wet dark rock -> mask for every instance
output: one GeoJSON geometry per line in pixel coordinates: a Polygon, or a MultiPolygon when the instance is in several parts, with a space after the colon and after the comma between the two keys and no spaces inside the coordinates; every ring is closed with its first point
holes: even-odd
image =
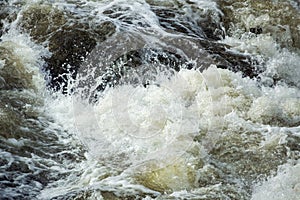
{"type": "Polygon", "coordinates": [[[253,28],[250,28],[250,32],[256,34],[257,35],[262,33],[263,31],[261,27],[257,27],[253,28]]]}
{"type": "Polygon", "coordinates": [[[218,40],[225,36],[221,28],[219,21],[220,17],[220,13],[216,13],[212,10],[208,11],[205,11],[198,7],[192,2],[190,2],[190,5],[188,4],[183,5],[176,1],[174,1],[172,5],[169,5],[165,7],[158,5],[151,1],[148,1],[153,11],[157,16],[159,20],[160,25],[166,30],[170,32],[174,32],[182,33],[194,37],[206,38],[214,40],[218,40]],[[183,9],[187,9],[191,12],[188,13],[184,12],[183,9]]]}
{"type": "MultiPolygon", "coordinates": [[[[143,85],[146,87],[150,84],[155,84],[156,76],[160,73],[164,73],[167,75],[171,76],[175,71],[179,71],[181,68],[185,68],[189,69],[193,68],[193,64],[188,61],[185,57],[177,53],[171,52],[167,50],[150,48],[144,48],[127,52],[126,54],[122,55],[115,60],[104,70],[96,65],[93,65],[98,61],[94,61],[88,65],[93,66],[98,68],[99,72],[95,71],[99,74],[98,77],[101,76],[102,82],[96,89],[93,93],[92,98],[97,99],[97,92],[101,92],[107,87],[112,87],[116,85],[122,84],[143,85]]],[[[86,79],[85,83],[81,82],[85,85],[88,85],[90,81],[89,79],[86,79]]]]}
{"type": "MultiPolygon", "coordinates": [[[[10,188],[15,188],[21,185],[13,182],[2,182],[1,184],[0,182],[0,187],[3,188],[12,187],[10,188]]],[[[12,200],[12,198],[8,197],[10,198],[6,197],[8,198],[2,198],[0,195],[1,199],[10,200],[12,200]]],[[[20,196],[18,195],[16,196],[20,199],[23,199],[21,195],[20,196]]]]}
{"type": "MultiPolygon", "coordinates": [[[[155,81],[150,77],[156,75],[160,72],[162,72],[165,70],[172,70],[179,71],[185,64],[186,68],[190,66],[188,61],[182,56],[178,54],[164,50],[158,49],[144,48],[146,49],[140,49],[128,52],[117,59],[113,64],[114,66],[118,66],[118,70],[113,71],[117,78],[123,78],[122,82],[128,82],[132,84],[147,84],[147,82],[155,81]],[[134,75],[133,73],[132,76],[127,72],[133,69],[135,74],[140,74],[137,76],[141,77],[144,76],[145,80],[130,80],[134,75]]],[[[115,80],[113,81],[119,82],[119,80],[115,80]]]]}
{"type": "Polygon", "coordinates": [[[24,173],[28,173],[32,172],[29,168],[27,164],[23,162],[19,161],[14,161],[16,162],[11,163],[9,167],[5,170],[9,171],[20,172],[24,173]]]}
{"type": "Polygon", "coordinates": [[[103,14],[104,14],[110,17],[111,18],[117,19],[116,18],[124,19],[123,15],[125,12],[130,10],[130,8],[119,7],[115,5],[109,8],[109,9],[104,11],[103,14]]]}
{"type": "Polygon", "coordinates": [[[265,69],[257,69],[257,65],[262,63],[258,62],[254,56],[247,55],[236,52],[230,50],[230,46],[225,44],[214,41],[204,39],[200,39],[189,38],[187,39],[183,38],[178,39],[173,39],[167,40],[166,38],[166,43],[174,47],[183,51],[187,60],[196,60],[195,66],[192,67],[201,71],[205,70],[212,65],[215,65],[219,68],[227,69],[236,72],[241,72],[244,77],[248,77],[253,78],[257,77],[265,69]]]}
{"type": "Polygon", "coordinates": [[[116,25],[115,25],[110,21],[104,21],[104,22],[97,24],[93,27],[93,32],[95,32],[95,36],[99,42],[103,41],[112,35],[116,32],[116,25]]]}
{"type": "Polygon", "coordinates": [[[18,149],[18,150],[23,153],[18,154],[21,155],[25,157],[29,157],[33,154],[34,154],[41,157],[46,158],[51,157],[44,152],[39,149],[41,148],[37,148],[33,146],[30,146],[27,144],[19,148],[18,149]]]}
{"type": "MultiPolygon", "coordinates": [[[[108,21],[101,22],[97,24],[90,25],[88,20],[79,20],[70,13],[66,13],[50,5],[41,5],[37,4],[31,6],[23,12],[23,20],[19,23],[23,29],[28,31],[33,38],[42,43],[47,41],[49,49],[52,54],[50,58],[46,58],[46,64],[44,68],[49,74],[49,78],[48,85],[56,90],[64,90],[70,77],[75,78],[78,70],[83,62],[92,50],[96,48],[97,43],[104,41],[109,37],[116,32],[116,27],[112,22],[108,21]]],[[[165,7],[152,1],[147,1],[150,5],[152,10],[158,17],[161,26],[167,30],[180,33],[186,36],[191,36],[194,38],[207,38],[211,40],[217,40],[222,37],[222,33],[219,21],[221,15],[212,11],[206,12],[198,7],[192,2],[186,4],[182,4],[176,1],[166,3],[165,7]],[[183,7],[192,11],[188,14],[182,11],[183,7]]],[[[187,58],[171,51],[163,50],[160,52],[152,49],[152,54],[141,49],[138,50],[130,51],[114,61],[103,74],[103,84],[98,87],[97,90],[104,90],[107,85],[113,85],[118,84],[120,79],[130,76],[127,70],[141,75],[147,71],[150,77],[150,71],[158,71],[161,69],[137,69],[142,66],[149,65],[167,66],[173,70],[178,71],[182,65],[187,65],[187,58]],[[119,66],[121,59],[123,63],[123,69],[119,72],[119,66]]],[[[209,56],[209,60],[218,67],[228,69],[236,72],[241,71],[244,76],[255,77],[260,73],[255,66],[256,62],[252,58],[234,53],[228,51],[225,45],[201,39],[195,42],[209,56]]],[[[125,8],[114,6],[102,13],[112,18],[117,18],[122,21],[132,21],[123,17],[125,8]]],[[[140,80],[133,80],[137,77],[132,77],[131,83],[140,82],[140,80]]],[[[149,84],[146,77],[141,84],[149,84]]],[[[188,64],[187,68],[194,67],[188,64]]]]}
{"type": "MultiPolygon", "coordinates": [[[[0,181],[2,182],[6,181],[10,181],[8,177],[7,178],[7,174],[1,174],[0,177],[0,181]]],[[[4,168],[4,165],[0,165],[3,166],[4,168]]],[[[5,166],[7,164],[6,162],[5,166]]]]}
{"type": "Polygon", "coordinates": [[[162,8],[159,7],[157,8],[154,7],[152,8],[154,12],[158,17],[161,26],[164,28],[169,31],[174,31],[192,36],[204,37],[204,34],[201,28],[197,27],[197,23],[190,20],[184,19],[180,19],[180,16],[184,15],[184,12],[181,12],[177,10],[162,8]]]}
{"type": "Polygon", "coordinates": [[[231,51],[229,46],[218,43],[210,42],[203,40],[199,41],[202,47],[209,53],[213,60],[213,63],[219,68],[226,69],[230,70],[234,72],[241,72],[244,77],[248,77],[253,78],[257,77],[263,72],[263,68],[257,68],[257,67],[260,63],[253,57],[231,51]]]}
{"type": "Polygon", "coordinates": [[[41,43],[49,40],[54,34],[62,29],[71,32],[73,28],[75,30],[79,29],[94,37],[97,41],[98,40],[102,41],[106,37],[115,32],[115,26],[112,22],[108,21],[101,22],[97,24],[89,24],[91,20],[88,16],[81,18],[75,15],[77,13],[72,13],[67,11],[63,11],[57,8],[50,4],[33,4],[21,13],[21,18],[19,24],[22,28],[22,29],[30,34],[34,40],[36,40],[41,43]]]}
{"type": "Polygon", "coordinates": [[[29,175],[28,179],[29,178],[32,181],[36,181],[40,183],[44,186],[46,186],[51,180],[52,182],[51,176],[51,172],[48,170],[42,170],[37,173],[36,171],[34,174],[29,175]]]}
{"type": "Polygon", "coordinates": [[[82,62],[86,57],[95,47],[98,42],[102,42],[116,31],[116,27],[112,22],[106,21],[96,24],[91,27],[88,20],[79,20],[76,16],[71,13],[66,13],[50,5],[46,5],[34,4],[22,13],[22,18],[19,25],[32,36],[32,38],[41,43],[47,42],[49,50],[52,54],[50,58],[46,58],[46,63],[44,70],[48,72],[49,76],[49,80],[48,85],[55,90],[64,90],[67,84],[69,77],[75,78],[77,70],[82,62]]]}
{"type": "Polygon", "coordinates": [[[55,89],[61,89],[62,84],[66,84],[68,80],[67,76],[71,74],[74,79],[76,75],[76,70],[87,55],[96,45],[96,40],[86,31],[79,29],[73,29],[71,26],[70,28],[66,28],[55,33],[50,39],[49,45],[49,49],[52,54],[51,58],[45,60],[47,63],[46,70],[49,71],[51,78],[50,82],[50,86],[55,89]]]}
{"type": "Polygon", "coordinates": [[[67,18],[64,13],[51,5],[47,5],[33,4],[28,8],[24,11],[22,13],[22,18],[20,24],[21,27],[29,32],[33,39],[34,39],[40,42],[43,42],[48,39],[49,35],[60,29],[62,25],[63,25],[67,22],[67,18]]]}
{"type": "MultiPolygon", "coordinates": [[[[4,166],[8,164],[10,162],[6,159],[2,158],[0,158],[0,166],[4,166]]],[[[0,175],[0,179],[1,181],[4,175],[0,175]]]]}
{"type": "Polygon", "coordinates": [[[137,15],[136,13],[132,12],[131,11],[131,7],[129,6],[125,6],[124,4],[121,6],[115,4],[115,5],[112,6],[103,11],[102,14],[103,14],[110,18],[116,20],[114,21],[118,21],[119,27],[119,28],[125,30],[123,29],[128,30],[128,27],[143,27],[143,28],[147,27],[151,27],[151,25],[146,21],[142,15],[137,15]]]}
{"type": "Polygon", "coordinates": [[[201,27],[203,32],[204,32],[207,38],[213,40],[219,40],[225,37],[225,34],[219,22],[215,21],[212,19],[210,18],[214,18],[212,16],[208,16],[208,19],[201,20],[197,21],[197,25],[201,27]]]}

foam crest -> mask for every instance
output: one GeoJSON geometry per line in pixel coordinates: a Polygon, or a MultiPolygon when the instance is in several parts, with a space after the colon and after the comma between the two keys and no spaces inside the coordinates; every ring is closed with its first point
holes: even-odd
{"type": "MultiPolygon", "coordinates": [[[[62,112],[59,120],[70,129],[77,132],[81,141],[87,146],[92,157],[103,162],[114,171],[124,171],[119,179],[125,178],[126,180],[141,184],[155,191],[167,192],[185,189],[190,189],[197,186],[195,175],[202,166],[202,161],[215,147],[226,134],[238,133],[242,130],[249,132],[260,132],[257,127],[261,124],[270,124],[287,126],[299,123],[298,103],[299,105],[298,89],[282,86],[273,88],[262,87],[254,80],[244,78],[238,74],[212,66],[201,73],[195,70],[182,70],[170,78],[162,79],[158,85],[150,85],[146,87],[127,85],[120,85],[114,88],[107,88],[96,105],[87,104],[75,95],[69,99],[60,99],[61,103],[54,103],[57,109],[54,113],[62,112]],[[62,110],[66,110],[69,114],[63,114],[62,110]],[[295,104],[295,108],[288,107],[295,104]],[[256,127],[253,123],[257,123],[256,127]]],[[[96,183],[102,185],[105,180],[96,183]]],[[[270,144],[275,139],[271,137],[270,144]]]]}
{"type": "Polygon", "coordinates": [[[266,200],[270,199],[279,200],[285,199],[290,200],[295,200],[299,199],[300,193],[300,183],[299,179],[300,173],[300,166],[299,162],[294,164],[292,163],[285,164],[285,165],[280,167],[277,175],[268,179],[268,180],[262,183],[257,185],[254,187],[254,191],[251,199],[254,200],[266,200]]]}

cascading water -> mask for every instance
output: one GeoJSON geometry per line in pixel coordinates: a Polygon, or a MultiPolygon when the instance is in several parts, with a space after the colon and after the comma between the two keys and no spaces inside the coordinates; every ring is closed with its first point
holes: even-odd
{"type": "Polygon", "coordinates": [[[171,0],[129,0],[37,0],[33,1],[16,0],[0,2],[0,156],[0,199],[207,199],[298,200],[300,196],[300,50],[300,10],[298,1],[291,1],[171,0]]]}

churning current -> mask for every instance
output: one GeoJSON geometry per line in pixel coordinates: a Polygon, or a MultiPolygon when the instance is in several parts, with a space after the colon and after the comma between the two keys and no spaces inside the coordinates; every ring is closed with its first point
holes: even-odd
{"type": "Polygon", "coordinates": [[[1,0],[0,6],[0,199],[40,199],[44,200],[79,199],[146,199],[259,200],[300,200],[300,6],[298,0],[106,0],[1,0]]]}

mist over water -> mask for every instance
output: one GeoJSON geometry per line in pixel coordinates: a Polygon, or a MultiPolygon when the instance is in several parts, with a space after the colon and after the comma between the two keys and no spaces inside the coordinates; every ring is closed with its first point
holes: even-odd
{"type": "Polygon", "coordinates": [[[298,1],[288,1],[174,0],[170,1],[156,0],[122,1],[91,0],[27,1],[0,1],[0,199],[207,199],[296,200],[300,198],[300,50],[300,10],[298,1]]]}

